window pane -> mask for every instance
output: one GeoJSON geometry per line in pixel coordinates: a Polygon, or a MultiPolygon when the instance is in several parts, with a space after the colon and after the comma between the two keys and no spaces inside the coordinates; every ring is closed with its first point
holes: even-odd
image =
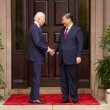
{"type": "Polygon", "coordinates": [[[89,0],[79,0],[79,16],[78,23],[81,28],[82,29],[84,38],[83,37],[84,43],[84,50],[88,50],[89,48],[89,37],[90,39],[89,35],[90,37],[89,28],[89,21],[90,23],[89,18],[89,0]]]}
{"type": "Polygon", "coordinates": [[[25,24],[24,19],[25,18],[24,11],[24,1],[26,0],[16,0],[16,50],[23,50],[24,48],[24,42],[23,44],[24,40],[24,22],[25,24]]]}

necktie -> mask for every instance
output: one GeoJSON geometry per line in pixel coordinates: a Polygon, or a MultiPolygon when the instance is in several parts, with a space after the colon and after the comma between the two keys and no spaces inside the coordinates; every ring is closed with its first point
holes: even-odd
{"type": "Polygon", "coordinates": [[[64,39],[68,38],[67,37],[68,32],[68,28],[66,28],[64,34],[64,39]]]}

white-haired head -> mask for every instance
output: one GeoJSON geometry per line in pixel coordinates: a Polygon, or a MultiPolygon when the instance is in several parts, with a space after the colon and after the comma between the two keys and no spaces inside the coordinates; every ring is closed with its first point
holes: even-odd
{"type": "Polygon", "coordinates": [[[45,14],[42,12],[37,12],[34,17],[34,21],[38,21],[40,18],[45,17],[45,14]]]}

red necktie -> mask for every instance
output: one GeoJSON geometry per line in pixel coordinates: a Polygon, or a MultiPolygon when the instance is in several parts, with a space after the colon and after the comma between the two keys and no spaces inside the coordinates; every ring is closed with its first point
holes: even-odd
{"type": "Polygon", "coordinates": [[[68,28],[66,28],[64,34],[64,39],[68,38],[67,37],[68,32],[68,28]]]}

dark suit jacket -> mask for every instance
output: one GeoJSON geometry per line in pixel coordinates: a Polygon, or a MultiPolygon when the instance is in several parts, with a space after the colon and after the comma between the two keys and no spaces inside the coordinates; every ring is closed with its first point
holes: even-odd
{"type": "Polygon", "coordinates": [[[28,48],[27,52],[27,56],[28,60],[33,61],[43,62],[44,57],[45,53],[46,51],[47,53],[48,47],[45,43],[42,35],[42,30],[37,26],[38,25],[34,23],[30,26],[28,36],[28,45],[27,50],[28,48]]]}
{"type": "Polygon", "coordinates": [[[59,41],[56,47],[56,51],[59,52],[59,63],[63,62],[61,61],[64,60],[64,63],[67,64],[76,64],[76,57],[81,57],[81,53],[83,48],[82,31],[81,30],[77,25],[73,25],[70,29],[68,33],[68,35],[67,39],[64,39],[64,35],[65,27],[62,28],[60,32],[59,41]]]}

